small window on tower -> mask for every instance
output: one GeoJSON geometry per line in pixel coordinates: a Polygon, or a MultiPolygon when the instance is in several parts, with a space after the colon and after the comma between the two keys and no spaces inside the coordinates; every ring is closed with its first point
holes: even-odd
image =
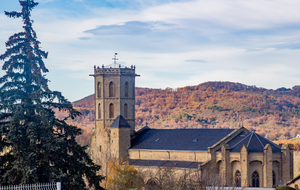
{"type": "Polygon", "coordinates": [[[101,104],[99,102],[98,107],[98,119],[101,119],[101,104]]]}
{"type": "Polygon", "coordinates": [[[113,82],[110,82],[109,87],[109,97],[115,97],[115,86],[113,82]]]}
{"type": "Polygon", "coordinates": [[[125,84],[125,97],[129,97],[128,96],[129,85],[127,81],[125,84]]]}
{"type": "Polygon", "coordinates": [[[124,117],[127,118],[128,116],[128,106],[125,102],[124,107],[124,117]]]}
{"type": "Polygon", "coordinates": [[[109,114],[110,118],[114,118],[114,104],[111,103],[109,107],[109,114]]]}
{"type": "Polygon", "coordinates": [[[101,84],[102,83],[98,82],[97,87],[97,97],[100,98],[101,96],[101,84]]]}

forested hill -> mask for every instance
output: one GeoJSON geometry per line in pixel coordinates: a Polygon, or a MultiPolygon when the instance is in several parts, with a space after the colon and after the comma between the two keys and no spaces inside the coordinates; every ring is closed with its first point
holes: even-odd
{"type": "MultiPolygon", "coordinates": [[[[295,86],[291,89],[284,88],[280,88],[276,90],[270,90],[242,84],[229,82],[207,82],[194,86],[190,86],[174,89],[169,88],[165,89],[136,88],[136,128],[138,129],[146,125],[153,128],[236,128],[243,125],[250,130],[256,130],[257,133],[272,140],[282,140],[294,137],[299,133],[300,129],[300,86],[295,86]]],[[[94,94],[72,103],[83,115],[77,118],[74,124],[82,127],[85,131],[85,136],[88,136],[94,126],[94,94]]]]}

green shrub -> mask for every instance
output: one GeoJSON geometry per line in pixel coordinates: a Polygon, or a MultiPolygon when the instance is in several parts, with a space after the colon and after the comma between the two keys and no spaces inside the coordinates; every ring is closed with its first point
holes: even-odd
{"type": "Polygon", "coordinates": [[[282,187],[278,187],[274,190],[296,190],[294,188],[287,186],[280,186],[282,187]]]}

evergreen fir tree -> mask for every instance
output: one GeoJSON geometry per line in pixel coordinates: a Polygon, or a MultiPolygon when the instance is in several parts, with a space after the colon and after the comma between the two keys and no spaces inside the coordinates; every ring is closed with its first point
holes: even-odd
{"type": "Polygon", "coordinates": [[[99,185],[103,177],[96,174],[100,167],[93,162],[85,151],[87,147],[82,147],[75,141],[75,137],[81,134],[81,129],[66,123],[67,118],[72,119],[81,114],[72,108],[72,104],[64,98],[60,92],[52,91],[48,88],[48,84],[49,80],[45,78],[45,73],[49,71],[45,66],[43,60],[47,58],[48,53],[40,49],[36,34],[32,27],[33,22],[30,18],[30,13],[34,7],[38,5],[34,0],[19,0],[22,7],[22,12],[4,12],[8,17],[15,18],[22,18],[24,25],[24,31],[12,35],[6,43],[6,52],[0,56],[0,60],[5,60],[2,69],[7,73],[0,80],[0,152],[0,185],[25,184],[53,182],[62,182],[62,189],[68,189],[77,190],[87,189],[85,181],[86,179],[89,185],[95,189],[104,189],[99,185]],[[64,111],[68,113],[68,117],[62,120],[55,117],[54,108],[64,111]]]}

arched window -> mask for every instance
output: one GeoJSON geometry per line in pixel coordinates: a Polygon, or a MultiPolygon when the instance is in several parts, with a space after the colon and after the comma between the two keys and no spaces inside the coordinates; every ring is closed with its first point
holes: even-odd
{"type": "Polygon", "coordinates": [[[272,177],[273,181],[272,179],[273,183],[273,186],[276,186],[276,175],[274,171],[272,171],[272,177]]]}
{"type": "Polygon", "coordinates": [[[101,104],[99,102],[98,107],[98,119],[101,119],[101,104]]]}
{"type": "Polygon", "coordinates": [[[129,93],[128,89],[129,91],[129,85],[127,81],[125,84],[125,97],[128,97],[128,91],[129,93]]]}
{"type": "Polygon", "coordinates": [[[237,170],[235,174],[235,183],[236,187],[241,187],[241,174],[239,170],[237,170]]]}
{"type": "Polygon", "coordinates": [[[113,82],[111,81],[109,84],[109,97],[115,97],[115,86],[113,82]]]}
{"type": "Polygon", "coordinates": [[[97,84],[97,97],[100,98],[101,96],[101,84],[99,81],[97,84]]]}
{"type": "Polygon", "coordinates": [[[252,187],[259,187],[259,175],[257,171],[254,171],[252,175],[252,187]]]}
{"type": "Polygon", "coordinates": [[[114,104],[111,103],[109,106],[109,118],[114,118],[114,104]]]}
{"type": "Polygon", "coordinates": [[[125,102],[124,107],[124,117],[127,118],[128,116],[128,106],[125,102]]]}

